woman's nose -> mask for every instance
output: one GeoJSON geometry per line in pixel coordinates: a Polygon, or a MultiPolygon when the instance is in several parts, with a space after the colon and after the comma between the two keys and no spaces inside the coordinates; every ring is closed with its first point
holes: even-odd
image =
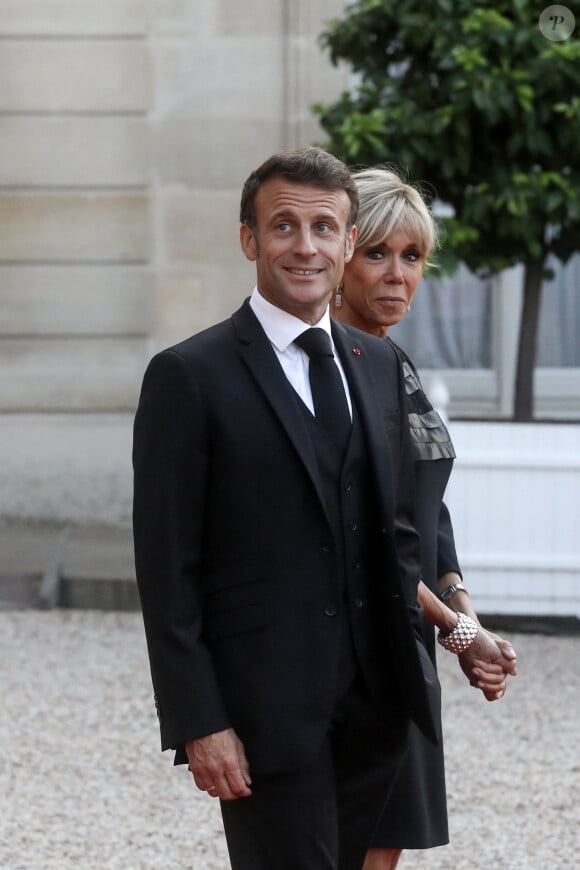
{"type": "Polygon", "coordinates": [[[403,273],[401,263],[397,257],[390,257],[385,271],[385,275],[392,283],[403,283],[403,273]]]}

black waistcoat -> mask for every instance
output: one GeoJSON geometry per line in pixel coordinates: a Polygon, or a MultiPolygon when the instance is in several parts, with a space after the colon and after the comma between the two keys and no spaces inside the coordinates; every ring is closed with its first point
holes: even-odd
{"type": "Polygon", "coordinates": [[[375,681],[372,675],[376,668],[376,661],[371,660],[376,651],[374,619],[369,611],[374,594],[371,588],[374,530],[377,526],[374,492],[364,435],[356,409],[353,406],[353,422],[350,440],[344,456],[340,455],[335,446],[316,426],[315,419],[305,405],[301,403],[316,453],[327,513],[331,524],[336,551],[337,582],[336,587],[336,601],[330,603],[327,613],[341,621],[341,648],[337,665],[338,673],[337,692],[339,696],[347,689],[360,669],[371,691],[375,681]]]}

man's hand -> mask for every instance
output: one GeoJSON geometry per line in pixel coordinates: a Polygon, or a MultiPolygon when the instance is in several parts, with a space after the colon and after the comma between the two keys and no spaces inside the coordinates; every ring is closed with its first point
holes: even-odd
{"type": "Polygon", "coordinates": [[[249,765],[243,745],[232,728],[210,734],[201,738],[188,741],[185,745],[190,770],[199,789],[206,792],[212,797],[218,797],[223,800],[231,800],[251,795],[249,765]]]}
{"type": "Polygon", "coordinates": [[[460,665],[469,680],[471,685],[481,690],[488,701],[498,700],[504,695],[507,689],[506,679],[508,675],[516,676],[517,672],[517,657],[515,651],[509,642],[498,636],[480,627],[477,636],[469,648],[458,657],[460,665]]]}

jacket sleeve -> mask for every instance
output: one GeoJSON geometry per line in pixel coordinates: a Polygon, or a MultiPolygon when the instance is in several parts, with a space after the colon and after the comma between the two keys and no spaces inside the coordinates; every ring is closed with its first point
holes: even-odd
{"type": "Polygon", "coordinates": [[[416,527],[415,516],[415,463],[411,438],[403,373],[399,357],[395,354],[397,361],[399,408],[399,446],[395,474],[395,514],[394,519],[395,541],[399,564],[401,582],[410,613],[411,620],[418,637],[422,638],[421,629],[420,609],[417,602],[417,585],[422,578],[421,569],[421,556],[420,537],[416,527]]]}
{"type": "Polygon", "coordinates": [[[421,545],[415,519],[415,461],[409,423],[403,370],[400,359],[397,354],[400,419],[398,466],[395,481],[395,542],[399,566],[399,573],[409,619],[414,632],[413,650],[407,647],[404,691],[406,691],[411,714],[428,739],[436,743],[441,739],[441,691],[436,672],[425,647],[421,610],[417,598],[417,589],[421,576],[421,545]]]}
{"type": "Polygon", "coordinates": [[[450,515],[447,506],[442,502],[439,516],[437,540],[437,576],[440,577],[446,573],[451,572],[455,572],[461,575],[461,571],[456,551],[453,529],[450,515]]]}
{"type": "Polygon", "coordinates": [[[188,740],[230,727],[218,687],[210,655],[203,638],[201,572],[202,544],[204,532],[204,505],[208,485],[209,461],[206,417],[199,391],[182,356],[174,351],[165,351],[153,358],[145,374],[134,424],[133,458],[134,476],[133,522],[136,574],[142,608],[157,711],[160,723],[162,749],[179,747],[188,740]]]}

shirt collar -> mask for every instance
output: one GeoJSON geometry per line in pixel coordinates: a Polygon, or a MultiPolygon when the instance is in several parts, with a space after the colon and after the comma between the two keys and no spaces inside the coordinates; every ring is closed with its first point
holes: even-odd
{"type": "MultiPolygon", "coordinates": [[[[291,343],[310,326],[300,319],[269,302],[260,293],[256,286],[250,299],[250,306],[260,323],[268,338],[279,352],[285,352],[291,343]]],[[[329,336],[333,347],[329,309],[328,305],[323,315],[319,321],[311,326],[324,329],[329,336]]]]}

